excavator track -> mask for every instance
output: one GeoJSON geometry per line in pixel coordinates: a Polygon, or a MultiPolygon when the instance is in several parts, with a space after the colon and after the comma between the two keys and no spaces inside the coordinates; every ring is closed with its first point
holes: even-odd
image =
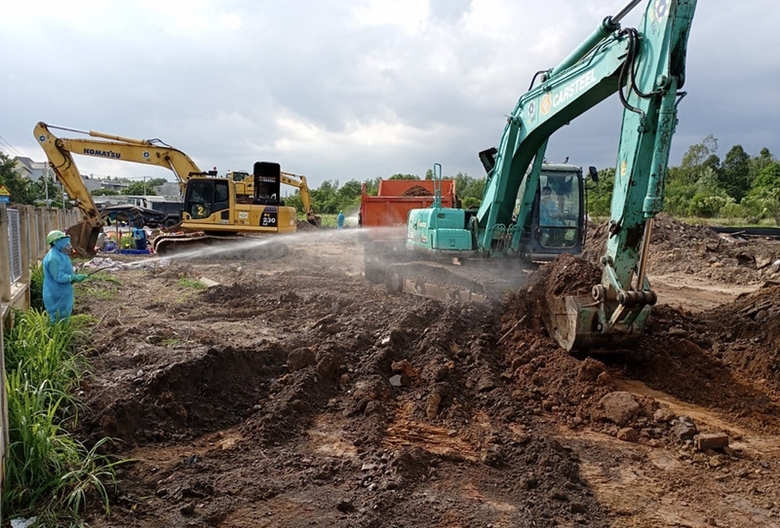
{"type": "Polygon", "coordinates": [[[508,291],[518,288],[527,282],[529,273],[536,267],[527,265],[518,265],[508,266],[506,262],[501,262],[478,259],[460,261],[460,265],[431,261],[420,261],[390,264],[385,271],[384,281],[387,291],[391,293],[406,293],[444,301],[465,302],[487,302],[500,301],[508,291]]]}
{"type": "Polygon", "coordinates": [[[163,234],[154,239],[153,246],[155,253],[161,256],[171,256],[182,259],[193,258],[215,258],[261,260],[272,260],[284,257],[290,252],[288,246],[279,240],[275,240],[269,236],[255,236],[245,235],[223,236],[211,235],[203,233],[163,234]]]}

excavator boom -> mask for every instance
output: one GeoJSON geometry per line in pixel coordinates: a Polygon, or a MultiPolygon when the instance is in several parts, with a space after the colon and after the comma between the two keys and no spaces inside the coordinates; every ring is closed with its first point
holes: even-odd
{"type": "Polygon", "coordinates": [[[47,156],[50,165],[69,196],[84,215],[84,219],[77,224],[68,228],[67,232],[71,239],[71,245],[80,256],[86,257],[94,255],[96,242],[104,224],[97,207],[90,193],[82,181],[81,176],[69,150],[63,148],[57,137],[50,133],[48,126],[40,121],[34,129],[34,134],[47,156]]]}
{"type": "Polygon", "coordinates": [[[321,226],[321,217],[315,215],[311,201],[311,197],[306,178],[305,176],[285,172],[281,172],[281,182],[299,189],[300,196],[305,214],[309,223],[316,226],[321,226]]]}
{"type": "MultiPolygon", "coordinates": [[[[567,297],[549,299],[545,318],[549,331],[566,350],[608,346],[632,340],[641,334],[656,297],[650,288],[645,272],[652,219],[662,210],[664,185],[671,142],[677,121],[677,109],[685,76],[685,56],[696,0],[646,0],[647,7],[638,28],[621,28],[620,20],[642,0],[633,0],[614,17],[606,17],[593,33],[555,68],[542,72],[540,81],[521,96],[507,120],[499,146],[479,153],[488,172],[481,204],[476,214],[460,209],[410,210],[407,231],[407,247],[432,253],[527,260],[533,252],[530,245],[547,229],[543,216],[540,195],[553,194],[546,188],[552,177],[546,173],[544,159],[548,141],[555,131],[617,92],[624,109],[611,210],[609,238],[602,262],[602,282],[593,287],[593,295],[582,298],[567,297]],[[540,193],[540,181],[545,185],[544,193],[540,193]]],[[[550,253],[572,253],[576,246],[552,245],[550,253]]],[[[557,190],[570,191],[573,178],[559,180],[557,190]]],[[[558,204],[569,205],[574,211],[574,200],[559,200],[558,204]]]]}

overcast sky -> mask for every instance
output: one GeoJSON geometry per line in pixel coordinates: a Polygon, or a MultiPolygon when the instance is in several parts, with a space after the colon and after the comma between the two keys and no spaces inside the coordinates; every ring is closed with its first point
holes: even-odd
{"type": "MultiPolygon", "coordinates": [[[[37,121],[137,138],[158,138],[188,154],[203,169],[250,170],[255,160],[280,162],[284,171],[306,175],[314,188],[326,180],[344,182],[405,173],[422,175],[437,161],[447,176],[462,172],[479,178],[485,175],[476,153],[499,142],[506,119],[536,71],[555,66],[590,34],[605,16],[617,13],[629,0],[170,0],[71,0],[67,1],[13,0],[0,9],[0,148],[7,154],[46,160],[31,133],[37,121]]],[[[755,156],[763,146],[780,156],[780,36],[780,4],[775,0],[699,0],[689,42],[686,97],[680,105],[670,164],[677,165],[687,147],[712,133],[719,141],[720,158],[736,143],[755,156]]],[[[615,165],[622,107],[616,95],[551,137],[547,159],[603,168],[615,165]]],[[[78,156],[76,160],[83,174],[174,178],[167,170],[78,156]]],[[[637,25],[646,4],[642,2],[622,24],[637,25]]],[[[64,131],[60,137],[79,137],[64,131]]]]}

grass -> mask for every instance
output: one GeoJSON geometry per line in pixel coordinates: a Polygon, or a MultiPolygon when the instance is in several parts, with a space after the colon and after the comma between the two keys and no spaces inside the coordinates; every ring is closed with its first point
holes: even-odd
{"type": "Polygon", "coordinates": [[[42,290],[43,286],[43,277],[44,277],[42,264],[31,266],[30,275],[30,304],[31,308],[41,311],[44,310],[42,290]]]}
{"type": "Polygon", "coordinates": [[[206,289],[206,285],[199,280],[186,277],[180,277],[177,282],[177,286],[184,288],[189,288],[193,289],[200,290],[206,289]]]}
{"type": "Polygon", "coordinates": [[[114,277],[108,275],[104,273],[99,273],[89,277],[82,283],[74,288],[76,300],[76,304],[87,302],[91,299],[108,300],[114,299],[118,296],[120,287],[122,282],[114,277]]]}
{"type": "Polygon", "coordinates": [[[109,486],[115,483],[115,468],[120,462],[111,460],[99,452],[111,439],[105,437],[91,446],[84,445],[69,432],[76,427],[81,402],[74,396],[81,380],[89,373],[89,365],[78,349],[86,346],[86,329],[91,320],[84,316],[75,316],[52,325],[45,311],[31,310],[17,313],[12,328],[5,334],[6,375],[9,421],[9,443],[5,464],[5,479],[2,496],[2,511],[7,518],[36,515],[42,525],[61,525],[63,521],[75,526],[83,525],[81,518],[88,500],[97,499],[109,514],[109,486]]]}

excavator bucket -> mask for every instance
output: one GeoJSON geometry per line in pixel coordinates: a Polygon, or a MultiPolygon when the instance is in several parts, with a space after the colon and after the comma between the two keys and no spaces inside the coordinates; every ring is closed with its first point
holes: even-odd
{"type": "Polygon", "coordinates": [[[583,354],[592,349],[608,349],[629,347],[635,344],[642,334],[651,309],[649,305],[632,307],[615,323],[610,323],[603,304],[596,301],[589,295],[578,296],[552,296],[547,298],[542,315],[546,327],[551,336],[566,350],[575,354],[583,354]]]}
{"type": "Polygon", "coordinates": [[[312,225],[317,227],[321,227],[322,223],[321,217],[317,215],[315,215],[311,207],[307,213],[307,222],[312,225]]]}
{"type": "Polygon", "coordinates": [[[71,241],[71,245],[79,257],[88,258],[94,256],[98,237],[102,228],[91,225],[88,221],[82,221],[66,229],[71,241]]]}

